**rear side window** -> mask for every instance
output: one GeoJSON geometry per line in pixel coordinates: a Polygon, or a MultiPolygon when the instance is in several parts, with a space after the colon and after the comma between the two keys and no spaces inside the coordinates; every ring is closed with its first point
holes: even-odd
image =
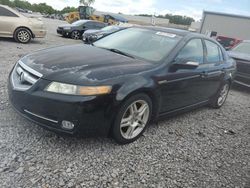
{"type": "Polygon", "coordinates": [[[176,59],[178,61],[182,59],[198,62],[200,63],[198,64],[202,64],[203,62],[204,57],[203,52],[203,47],[201,39],[192,39],[185,45],[179,53],[176,59]]]}
{"type": "Polygon", "coordinates": [[[222,58],[221,55],[222,55],[221,50],[217,44],[213,42],[206,40],[205,41],[205,42],[207,50],[207,55],[206,59],[208,63],[213,63],[220,62],[222,58]]]}
{"type": "Polygon", "coordinates": [[[92,22],[88,22],[83,25],[86,26],[88,28],[93,28],[94,24],[92,22]]]}
{"type": "Polygon", "coordinates": [[[99,28],[103,28],[105,25],[106,24],[100,23],[96,23],[96,26],[99,28]]]}
{"type": "Polygon", "coordinates": [[[7,9],[3,7],[0,7],[0,16],[14,17],[19,17],[17,15],[7,9]]]}
{"type": "Polygon", "coordinates": [[[221,62],[224,61],[224,56],[220,47],[218,47],[219,52],[220,56],[220,60],[221,62]]]}

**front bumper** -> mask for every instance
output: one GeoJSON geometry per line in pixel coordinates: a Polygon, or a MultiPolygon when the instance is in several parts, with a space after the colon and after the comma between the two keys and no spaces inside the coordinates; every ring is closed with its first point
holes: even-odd
{"type": "Polygon", "coordinates": [[[234,80],[234,83],[247,87],[249,87],[250,89],[250,74],[242,73],[243,72],[238,72],[237,71],[236,76],[234,80]]]}
{"type": "Polygon", "coordinates": [[[46,35],[47,31],[43,29],[35,29],[37,30],[32,30],[34,37],[35,38],[44,38],[46,35]]]}
{"type": "Polygon", "coordinates": [[[57,34],[65,36],[69,36],[70,32],[69,30],[57,29],[57,34]]]}
{"type": "Polygon", "coordinates": [[[9,95],[9,99],[14,109],[18,111],[21,115],[30,120],[48,129],[60,132],[72,134],[97,135],[108,135],[111,123],[112,123],[112,114],[106,111],[108,110],[111,103],[110,96],[98,96],[100,97],[92,96],[71,96],[52,93],[41,91],[40,89],[49,83],[49,81],[41,79],[34,85],[29,89],[25,91],[21,91],[14,89],[12,83],[11,79],[9,79],[8,90],[9,95]],[[63,120],[69,121],[74,123],[75,127],[71,130],[66,130],[61,127],[61,124],[63,120]]]}

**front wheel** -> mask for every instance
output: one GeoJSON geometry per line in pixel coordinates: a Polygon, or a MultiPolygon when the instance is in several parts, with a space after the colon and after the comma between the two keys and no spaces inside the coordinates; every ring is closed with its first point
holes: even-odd
{"type": "Polygon", "coordinates": [[[211,103],[211,106],[214,108],[218,108],[222,107],[226,100],[230,89],[230,84],[229,82],[225,82],[221,87],[218,92],[216,96],[211,103]]]}
{"type": "Polygon", "coordinates": [[[26,44],[26,43],[30,42],[31,38],[32,38],[32,34],[31,33],[28,29],[24,28],[20,28],[16,30],[14,34],[14,39],[18,42],[26,44]]]}
{"type": "Polygon", "coordinates": [[[152,104],[151,100],[147,95],[143,94],[138,94],[136,95],[131,97],[124,102],[119,111],[115,121],[114,124],[112,132],[113,134],[113,138],[120,144],[125,144],[130,143],[134,141],[140,137],[142,135],[150,120],[152,112],[152,104]]]}
{"type": "Polygon", "coordinates": [[[80,32],[78,31],[73,31],[71,34],[71,38],[76,40],[80,39],[80,32]]]}

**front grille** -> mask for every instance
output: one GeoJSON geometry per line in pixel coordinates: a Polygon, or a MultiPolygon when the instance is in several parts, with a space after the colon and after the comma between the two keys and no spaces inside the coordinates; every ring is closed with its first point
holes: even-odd
{"type": "Polygon", "coordinates": [[[239,59],[235,59],[237,64],[237,70],[238,72],[250,74],[250,62],[248,61],[243,60],[239,59]]]}
{"type": "Polygon", "coordinates": [[[21,61],[18,61],[18,62],[15,66],[12,72],[11,77],[11,81],[14,89],[19,90],[27,90],[39,80],[42,76],[42,74],[29,67],[21,61]]]}

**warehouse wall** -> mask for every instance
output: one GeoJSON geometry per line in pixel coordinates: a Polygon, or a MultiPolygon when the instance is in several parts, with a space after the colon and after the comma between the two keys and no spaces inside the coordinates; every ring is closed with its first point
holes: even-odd
{"type": "Polygon", "coordinates": [[[250,18],[241,17],[237,17],[220,15],[204,13],[204,21],[200,31],[201,33],[206,34],[207,31],[215,31],[219,33],[216,35],[220,35],[234,38],[245,39],[250,39],[250,18]]]}

